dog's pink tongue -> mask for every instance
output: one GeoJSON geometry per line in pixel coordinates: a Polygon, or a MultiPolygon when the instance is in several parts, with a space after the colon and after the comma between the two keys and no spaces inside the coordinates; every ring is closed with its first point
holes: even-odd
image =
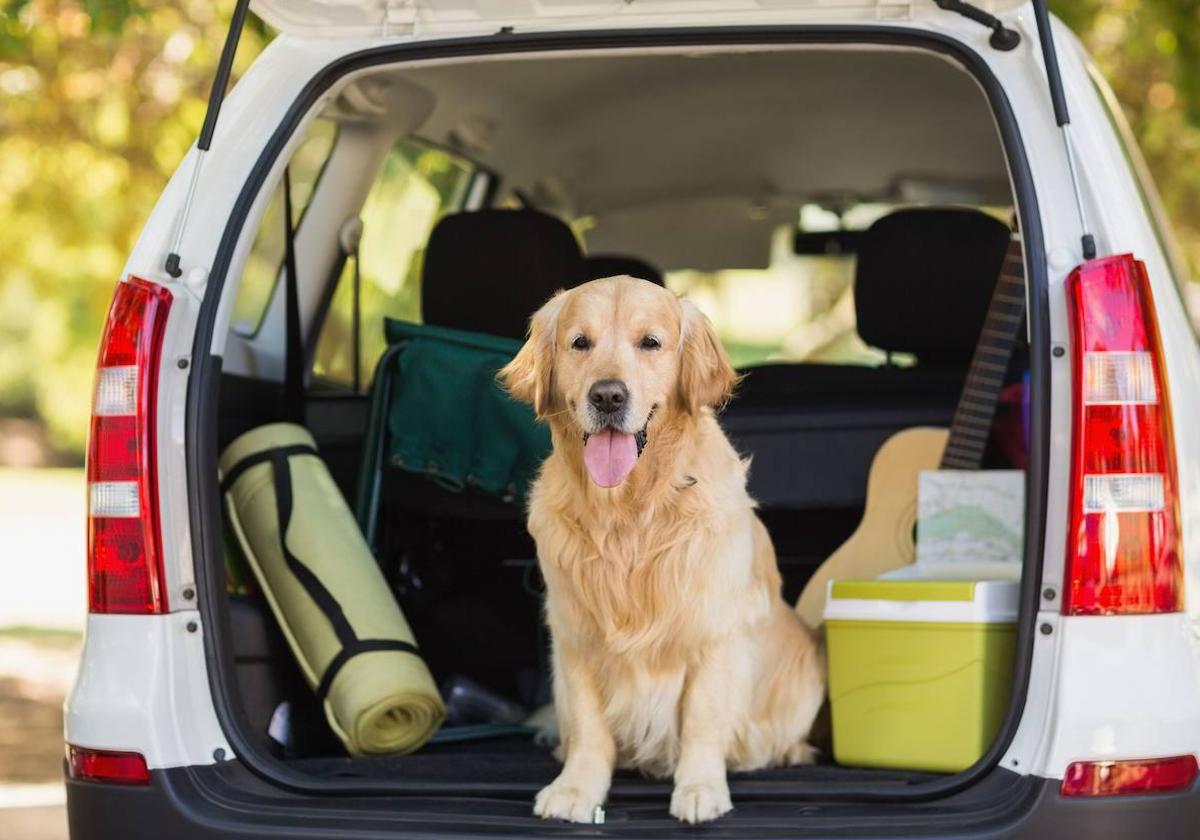
{"type": "Polygon", "coordinates": [[[610,488],[621,484],[632,470],[637,460],[637,450],[634,435],[607,429],[590,435],[585,445],[584,461],[592,480],[601,487],[610,488]]]}

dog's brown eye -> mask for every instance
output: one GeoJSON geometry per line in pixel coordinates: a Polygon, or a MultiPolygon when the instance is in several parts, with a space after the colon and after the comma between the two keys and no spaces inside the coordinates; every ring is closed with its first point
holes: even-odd
{"type": "Polygon", "coordinates": [[[656,350],[660,348],[661,344],[657,338],[653,336],[647,335],[641,339],[640,348],[646,350],[656,350]]]}
{"type": "Polygon", "coordinates": [[[579,350],[588,350],[592,346],[590,341],[585,335],[579,335],[574,338],[571,345],[572,349],[579,350]]]}

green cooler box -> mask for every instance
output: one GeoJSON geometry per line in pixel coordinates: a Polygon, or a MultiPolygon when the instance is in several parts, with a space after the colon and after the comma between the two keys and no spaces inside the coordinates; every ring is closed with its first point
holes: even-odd
{"type": "Polygon", "coordinates": [[[989,747],[1003,719],[1009,699],[1015,644],[1019,583],[1009,580],[984,581],[893,579],[831,581],[825,614],[835,759],[843,765],[950,772],[961,771],[975,762],[989,747]]]}

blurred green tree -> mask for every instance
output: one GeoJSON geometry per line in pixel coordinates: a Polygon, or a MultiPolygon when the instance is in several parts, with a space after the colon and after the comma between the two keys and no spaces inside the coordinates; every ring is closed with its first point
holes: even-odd
{"type": "Polygon", "coordinates": [[[1051,10],[1079,35],[1120,102],[1157,185],[1194,278],[1200,279],[1200,0],[1050,0],[1051,10]]]}
{"type": "MultiPolygon", "coordinates": [[[[230,0],[0,0],[0,255],[0,414],[42,418],[56,447],[78,459],[85,439],[91,378],[99,332],[115,281],[149,210],[200,129],[213,73],[234,1],[230,0]]],[[[244,70],[269,37],[257,24],[243,36],[234,71],[244,70]]]]}
{"type": "MultiPolygon", "coordinates": [[[[0,267],[0,414],[41,418],[57,448],[76,457],[82,452],[96,342],[106,307],[126,255],[159,192],[196,136],[234,0],[0,0],[0,267]]],[[[1120,99],[1162,193],[1195,276],[1200,268],[1200,0],[1052,0],[1051,7],[1081,37],[1120,99]]],[[[235,76],[260,52],[270,36],[258,21],[251,21],[235,61],[235,76]]]]}

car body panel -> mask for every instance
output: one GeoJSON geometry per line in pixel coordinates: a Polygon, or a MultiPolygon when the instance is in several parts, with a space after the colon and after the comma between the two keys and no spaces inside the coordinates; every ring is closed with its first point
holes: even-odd
{"type": "Polygon", "coordinates": [[[132,750],[141,753],[153,769],[214,763],[218,755],[232,755],[213,708],[198,613],[192,609],[159,616],[125,615],[88,615],[84,647],[75,684],[64,705],[66,739],[69,744],[97,749],[132,750]]]}
{"type": "MultiPolygon", "coordinates": [[[[1195,688],[1200,682],[1196,619],[1200,538],[1200,440],[1179,433],[1200,418],[1200,356],[1165,255],[1154,233],[1131,170],[1087,72],[1086,57],[1072,33],[1056,21],[1061,70],[1072,117],[1071,136],[1079,160],[1085,205],[1100,254],[1131,252],[1147,263],[1161,332],[1174,421],[1180,485],[1188,613],[1162,616],[1066,617],[1059,615],[1065,563],[1071,441],[1071,353],[1051,357],[1051,457],[1041,604],[1035,646],[1026,715],[1001,766],[1026,767],[1037,774],[1060,779],[1070,761],[1107,757],[1155,757],[1200,750],[1200,725],[1195,688]],[[1174,666],[1152,668],[1147,662],[1166,663],[1154,652],[1170,649],[1174,666]],[[1117,645],[1123,631],[1136,643],[1117,645]],[[1141,714],[1167,723],[1138,722],[1141,714]]],[[[1046,235],[1052,346],[1070,348],[1065,280],[1081,259],[1079,218],[1069,184],[1037,173],[1047,166],[1066,171],[1063,139],[1039,128],[1040,140],[1031,136],[1030,118],[1021,121],[1029,147],[1044,149],[1043,155],[1032,155],[1046,235]]]]}
{"type": "MultiPolygon", "coordinates": [[[[403,6],[261,0],[254,7],[286,32],[271,43],[226,100],[209,153],[190,152],[164,191],[128,261],[126,273],[170,284],[164,265],[194,166],[204,166],[179,251],[183,267],[164,347],[164,360],[190,359],[199,304],[210,293],[208,278],[245,183],[291,107],[317,73],[346,56],[385,45],[431,43],[448,34],[496,30],[501,21],[559,29],[617,29],[638,26],[767,26],[813,22],[879,25],[948,37],[973,50],[1000,81],[1020,129],[1041,215],[1047,265],[1051,347],[1070,347],[1064,280],[1081,259],[1080,226],[1061,133],[1055,126],[1029,4],[994,3],[1023,38],[1017,49],[1002,53],[987,47],[989,29],[928,4],[854,2],[771,4],[669,2],[529,6],[558,13],[520,16],[514,3],[440,11],[442,4],[423,5],[405,30],[403,6]]],[[[1071,426],[1070,353],[1050,362],[1050,450],[1041,600],[1031,670],[1023,715],[1000,766],[1015,773],[1060,778],[1069,762],[1082,759],[1141,758],[1200,751],[1200,588],[1200,439],[1183,433],[1200,422],[1200,353],[1130,168],[1087,73],[1086,59],[1065,27],[1057,26],[1061,65],[1087,208],[1101,253],[1132,251],[1147,263],[1158,312],[1176,432],[1188,593],[1187,615],[1095,618],[1059,616],[1065,550],[1071,426]]],[[[204,655],[200,615],[183,593],[197,583],[188,528],[191,507],[184,459],[187,368],[167,362],[161,366],[159,426],[160,491],[171,610],[168,616],[91,616],[78,684],[67,702],[67,738],[80,746],[141,751],[152,769],[214,763],[217,749],[231,754],[214,709],[204,655]]],[[[209,351],[245,372],[280,380],[282,307],[274,304],[256,339],[229,338],[228,323],[237,288],[231,282],[223,290],[209,351]]],[[[271,191],[264,188],[254,200],[234,243],[230,274],[235,277],[246,257],[271,191]]],[[[265,185],[276,184],[300,126],[266,175],[265,185]]],[[[305,323],[319,302],[315,293],[300,300],[305,323]]],[[[350,80],[348,76],[322,95],[311,114],[350,80]]]]}

